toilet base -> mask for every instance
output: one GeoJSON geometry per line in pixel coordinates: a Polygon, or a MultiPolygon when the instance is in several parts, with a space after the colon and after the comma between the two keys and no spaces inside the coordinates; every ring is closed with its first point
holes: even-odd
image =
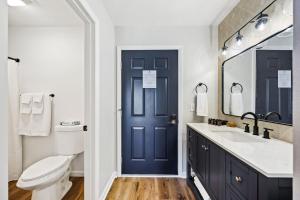
{"type": "Polygon", "coordinates": [[[64,176],[58,181],[52,185],[49,186],[45,188],[38,190],[33,190],[32,192],[32,196],[31,200],[61,200],[66,194],[70,189],[72,187],[72,183],[73,182],[69,181],[69,177],[70,173],[68,169],[68,173],[64,176]]]}

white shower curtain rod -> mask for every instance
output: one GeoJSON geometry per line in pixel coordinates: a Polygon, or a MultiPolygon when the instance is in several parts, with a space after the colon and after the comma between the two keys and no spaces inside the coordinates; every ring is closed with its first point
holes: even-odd
{"type": "Polygon", "coordinates": [[[20,59],[18,58],[8,57],[8,59],[13,60],[18,63],[20,62],[20,59]]]}

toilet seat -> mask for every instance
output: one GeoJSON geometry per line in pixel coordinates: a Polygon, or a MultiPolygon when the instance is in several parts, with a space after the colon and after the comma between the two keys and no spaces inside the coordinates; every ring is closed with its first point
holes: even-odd
{"type": "Polygon", "coordinates": [[[66,165],[69,160],[69,158],[65,156],[52,156],[41,160],[35,163],[25,170],[21,177],[21,180],[25,182],[34,180],[39,179],[48,175],[52,173],[54,173],[60,169],[65,165],[66,165]]]}
{"type": "Polygon", "coordinates": [[[66,173],[68,169],[73,156],[50,156],[35,163],[25,170],[22,174],[18,181],[17,186],[29,190],[39,185],[42,187],[46,187],[47,185],[51,184],[59,179],[66,173]]]}

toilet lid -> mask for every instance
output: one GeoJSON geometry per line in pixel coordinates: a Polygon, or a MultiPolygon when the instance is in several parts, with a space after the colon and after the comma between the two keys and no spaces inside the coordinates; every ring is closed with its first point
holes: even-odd
{"type": "Polygon", "coordinates": [[[24,171],[21,177],[22,181],[30,181],[38,179],[46,176],[60,169],[68,163],[70,159],[69,158],[71,157],[67,156],[51,156],[37,162],[28,168],[24,171]]]}

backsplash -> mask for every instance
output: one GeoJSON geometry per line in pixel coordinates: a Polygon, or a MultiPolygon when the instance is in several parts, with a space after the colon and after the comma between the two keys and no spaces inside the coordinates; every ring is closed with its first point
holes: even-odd
{"type": "MultiPolygon", "coordinates": [[[[272,2],[274,0],[240,0],[236,7],[230,12],[220,24],[218,28],[218,33],[219,49],[221,49],[224,44],[224,41],[228,38],[252,18],[256,15],[272,2]]],[[[272,35],[277,32],[287,27],[293,23],[292,8],[292,0],[278,0],[270,9],[272,20],[265,31],[260,34],[254,34],[253,29],[249,28],[243,31],[243,35],[247,35],[247,40],[240,49],[232,51],[227,54],[227,58],[238,53],[247,48],[254,45],[262,40],[267,37],[272,35]]],[[[262,132],[263,128],[270,128],[275,130],[271,133],[271,137],[272,137],[292,143],[293,141],[293,127],[289,126],[265,122],[259,122],[260,132],[262,132]]],[[[219,117],[231,121],[235,121],[239,127],[243,127],[242,123],[246,121],[241,121],[239,117],[234,117],[223,114],[222,109],[222,64],[225,59],[223,56],[219,56],[218,64],[219,66],[219,117]]],[[[253,120],[247,120],[246,119],[247,123],[253,124],[253,120]]],[[[230,40],[228,45],[230,47],[230,40]]]]}

